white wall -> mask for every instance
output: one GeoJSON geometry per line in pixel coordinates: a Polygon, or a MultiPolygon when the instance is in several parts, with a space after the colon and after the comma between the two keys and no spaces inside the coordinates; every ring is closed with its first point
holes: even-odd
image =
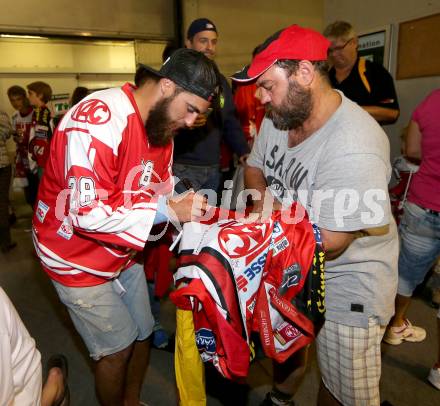
{"type": "MultiPolygon", "coordinates": [[[[337,20],[345,20],[350,22],[358,32],[366,31],[392,24],[393,31],[390,72],[395,78],[397,53],[398,29],[398,23],[433,14],[440,12],[440,0],[369,0],[368,2],[348,0],[325,0],[324,4],[325,8],[325,25],[337,20]]],[[[403,129],[407,125],[413,110],[416,106],[432,89],[440,87],[440,76],[416,78],[395,81],[401,112],[399,120],[393,125],[383,127],[390,138],[392,148],[391,153],[392,157],[399,155],[400,145],[399,137],[403,129]]]]}
{"type": "Polygon", "coordinates": [[[139,40],[133,41],[121,41],[109,40],[89,41],[73,39],[45,38],[0,38],[0,102],[0,108],[11,114],[13,110],[9,103],[6,92],[10,86],[17,84],[25,88],[27,84],[37,80],[46,81],[52,88],[54,94],[66,93],[70,94],[76,86],[84,86],[90,89],[99,89],[120,85],[128,81],[133,82],[137,62],[141,62],[157,68],[161,65],[162,53],[165,43],[139,40]]]}
{"type": "Polygon", "coordinates": [[[81,33],[97,36],[109,36],[166,39],[174,37],[174,15],[173,0],[38,0],[0,0],[0,31],[6,32],[10,31],[17,32],[36,32],[81,35],[81,33]]]}
{"type": "Polygon", "coordinates": [[[133,41],[87,41],[52,39],[4,38],[0,38],[0,73],[10,72],[19,73],[120,73],[133,73],[135,69],[135,54],[133,41]]]}
{"type": "Polygon", "coordinates": [[[20,85],[26,89],[26,85],[37,80],[45,81],[51,86],[54,94],[70,94],[76,86],[83,85],[91,89],[95,89],[119,85],[127,81],[132,81],[135,70],[135,49],[133,41],[89,41],[49,39],[0,38],[0,101],[0,107],[10,115],[13,111],[6,93],[8,88],[13,85],[20,85]]]}
{"type": "Polygon", "coordinates": [[[221,1],[203,0],[184,0],[183,5],[183,18],[184,38],[189,25],[195,18],[206,17],[212,20],[216,25],[219,33],[218,54],[216,60],[223,74],[227,75],[232,74],[250,61],[252,50],[269,36],[282,28],[295,23],[319,30],[323,27],[324,0],[257,0],[253,1],[239,0],[225,0],[221,1]]]}

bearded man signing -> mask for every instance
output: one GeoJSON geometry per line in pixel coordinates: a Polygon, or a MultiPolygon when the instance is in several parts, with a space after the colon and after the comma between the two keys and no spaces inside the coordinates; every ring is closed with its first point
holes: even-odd
{"type": "Polygon", "coordinates": [[[202,54],[192,50],[182,49],[174,53],[158,71],[145,66],[139,68],[149,72],[137,88],[129,85],[93,93],[76,105],[63,117],[52,139],[50,155],[38,194],[36,211],[33,220],[33,234],[35,246],[43,268],[50,277],[61,300],[66,306],[74,324],[96,364],[95,383],[99,401],[106,405],[139,405],[139,395],[148,360],[150,337],[154,323],[150,310],[147,288],[143,268],[135,254],[143,249],[153,225],[171,219],[182,222],[198,219],[206,208],[205,198],[194,193],[168,198],[173,187],[171,174],[172,138],[179,128],[192,126],[199,113],[206,112],[220,85],[217,66],[202,54]]]}
{"type": "MultiPolygon", "coordinates": [[[[256,201],[254,210],[267,215],[263,203],[267,194],[286,207],[297,200],[305,207],[310,217],[320,228],[327,260],[326,267],[326,321],[317,338],[318,360],[322,376],[322,382],[318,404],[379,405],[380,345],[385,326],[393,313],[393,294],[396,290],[398,244],[396,227],[391,215],[387,186],[391,172],[388,140],[382,129],[370,115],[338,91],[332,89],[328,78],[327,53],[330,42],[317,32],[294,25],[272,35],[258,50],[250,65],[232,78],[244,82],[256,81],[267,112],[247,163],[245,174],[246,187],[260,192],[262,199],[256,201]]],[[[274,387],[264,400],[264,405],[292,405],[294,394],[304,370],[307,351],[301,351],[284,363],[274,365],[274,387]]]]}

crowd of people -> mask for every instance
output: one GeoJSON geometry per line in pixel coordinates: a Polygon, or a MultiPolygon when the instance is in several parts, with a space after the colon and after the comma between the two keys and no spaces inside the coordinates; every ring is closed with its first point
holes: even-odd
{"type": "MultiPolygon", "coordinates": [[[[420,167],[410,179],[401,202],[403,215],[397,228],[388,192],[392,171],[389,139],[381,126],[397,122],[399,105],[393,79],[384,66],[359,56],[357,33],[347,21],[333,22],[321,33],[295,24],[278,31],[255,48],[250,64],[232,76],[234,93],[215,63],[218,35],[216,24],[204,17],[190,23],[184,47],[168,47],[160,70],[139,64],[132,84],[91,93],[83,87],[74,90],[69,111],[55,125],[48,105],[53,89],[42,81],[8,88],[8,98],[16,111],[11,119],[0,111],[0,186],[4,192],[10,189],[12,174],[14,187],[22,187],[27,204],[34,209],[32,235],[37,255],[93,360],[97,398],[104,405],[137,405],[149,358],[150,340],[157,348],[165,347],[169,339],[160,324],[160,303],[154,293],[161,276],[156,272],[147,282],[145,264],[167,262],[159,270],[174,268],[170,246],[178,243],[183,223],[204,221],[220,202],[227,172],[239,165],[243,168],[244,188],[250,191],[248,214],[237,222],[260,225],[271,221],[272,211],[285,210],[299,203],[318,230],[325,254],[325,323],[315,326],[317,356],[321,378],[318,405],[380,405],[381,341],[391,345],[424,341],[427,331],[412,324],[405,316],[415,288],[422,283],[440,255],[440,172],[439,115],[440,89],[433,90],[414,110],[405,138],[404,157],[420,167]],[[15,162],[11,162],[5,144],[11,136],[16,144],[15,162]],[[158,239],[168,253],[147,248],[158,239]],[[160,233],[170,225],[172,233],[160,233]]],[[[0,396],[7,404],[24,399],[48,404],[68,404],[67,359],[58,354],[50,362],[48,379],[42,388],[40,355],[7,296],[0,290],[0,325],[9,333],[2,337],[0,396]],[[25,352],[30,365],[22,379],[13,379],[23,369],[15,357],[18,351],[25,352]],[[12,340],[2,345],[7,337],[23,336],[22,343],[12,340]]],[[[291,406],[305,372],[310,346],[305,344],[284,362],[274,361],[273,385],[261,405],[291,406]]],[[[17,245],[11,238],[9,193],[0,194],[0,243],[5,255],[17,245]]],[[[439,352],[427,380],[440,391],[440,310],[438,324],[439,352]]],[[[181,404],[204,404],[206,397],[191,401],[179,386],[181,404]]],[[[177,309],[178,324],[192,312],[177,309]]]]}

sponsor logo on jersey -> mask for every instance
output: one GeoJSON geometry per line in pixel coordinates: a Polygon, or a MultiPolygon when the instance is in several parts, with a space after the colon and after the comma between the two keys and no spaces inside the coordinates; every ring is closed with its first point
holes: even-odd
{"type": "Polygon", "coordinates": [[[247,310],[251,313],[253,313],[255,308],[256,301],[255,297],[247,307],[247,310]]]}
{"type": "Polygon", "coordinates": [[[286,237],[283,237],[280,241],[273,243],[273,248],[272,246],[273,252],[273,257],[274,257],[284,250],[288,247],[289,247],[289,243],[286,237]]]}
{"type": "Polygon", "coordinates": [[[72,120],[83,123],[88,123],[94,125],[101,125],[106,123],[110,120],[111,116],[111,112],[109,108],[106,103],[101,100],[95,99],[89,99],[79,104],[73,112],[71,116],[72,120]]]}
{"type": "Polygon", "coordinates": [[[275,239],[282,235],[283,232],[284,234],[284,231],[279,222],[277,220],[274,224],[274,226],[272,234],[272,238],[275,239]]]}
{"type": "Polygon", "coordinates": [[[266,260],[267,254],[265,253],[261,256],[249,266],[249,267],[245,269],[244,274],[248,280],[249,281],[253,280],[255,276],[259,274],[264,268],[266,260]]]}
{"type": "Polygon", "coordinates": [[[249,282],[247,280],[244,276],[241,275],[237,277],[236,282],[237,286],[239,291],[242,290],[245,292],[247,291],[247,286],[249,282]]]}
{"type": "Polygon", "coordinates": [[[255,259],[243,272],[243,274],[238,276],[236,280],[237,287],[239,291],[247,292],[247,286],[257,275],[261,273],[265,266],[267,254],[265,251],[264,253],[255,259]]]}
{"type": "Polygon", "coordinates": [[[64,219],[64,220],[57,232],[58,235],[66,239],[66,240],[70,240],[73,235],[73,229],[72,227],[67,220],[68,219],[64,219]]]}
{"type": "Polygon", "coordinates": [[[139,187],[146,187],[150,184],[153,172],[154,164],[154,162],[149,160],[145,162],[143,159],[141,162],[142,168],[143,166],[143,171],[140,177],[139,182],[139,187]]]}
{"type": "Polygon", "coordinates": [[[196,344],[200,352],[201,351],[206,352],[210,354],[215,354],[216,348],[216,341],[213,333],[212,330],[206,328],[202,328],[198,330],[197,330],[195,334],[196,336],[196,344]]]}
{"type": "Polygon", "coordinates": [[[47,213],[49,210],[49,206],[40,200],[38,202],[36,213],[36,215],[38,219],[41,223],[43,223],[47,213]]]}
{"type": "Polygon", "coordinates": [[[285,294],[288,288],[298,285],[301,279],[301,269],[299,263],[295,263],[283,270],[283,277],[281,285],[278,291],[281,295],[285,294]]]}

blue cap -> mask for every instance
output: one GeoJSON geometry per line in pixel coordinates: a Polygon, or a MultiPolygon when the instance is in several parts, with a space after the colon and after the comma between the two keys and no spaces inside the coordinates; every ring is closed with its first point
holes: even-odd
{"type": "Polygon", "coordinates": [[[201,18],[194,20],[189,27],[187,33],[187,39],[191,39],[198,33],[204,31],[213,31],[217,33],[217,31],[216,27],[213,22],[206,18],[201,18]]]}

